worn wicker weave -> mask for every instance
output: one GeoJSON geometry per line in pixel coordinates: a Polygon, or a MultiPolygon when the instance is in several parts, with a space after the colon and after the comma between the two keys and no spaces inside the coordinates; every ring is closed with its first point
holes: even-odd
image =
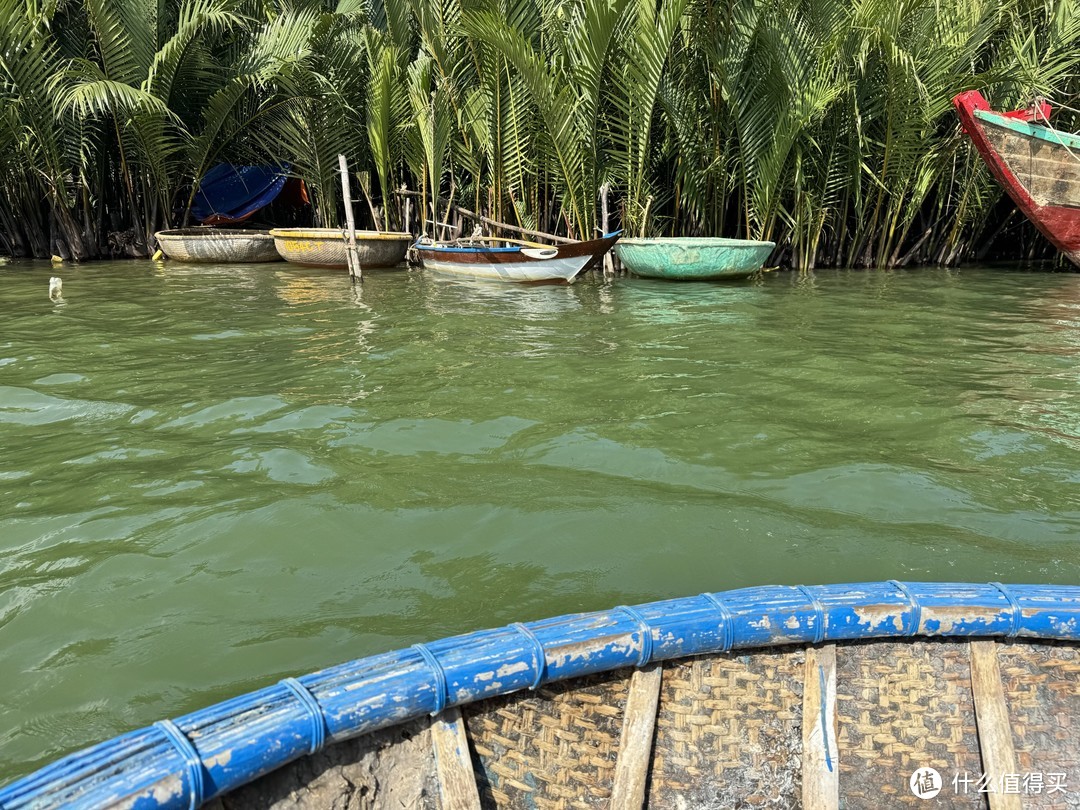
{"type": "MultiPolygon", "coordinates": [[[[348,238],[342,229],[274,229],[269,232],[274,239],[278,253],[289,262],[306,266],[347,269],[346,247],[348,238]]],[[[367,231],[356,231],[357,246],[359,262],[362,268],[392,267],[402,263],[412,239],[411,235],[406,233],[367,231]]]]}
{"type": "Polygon", "coordinates": [[[169,259],[187,262],[206,263],[240,263],[273,262],[282,260],[268,231],[244,230],[230,230],[206,228],[187,228],[162,231],[154,234],[159,246],[169,259]]]}
{"type": "Polygon", "coordinates": [[[0,788],[2,810],[48,807],[197,808],[313,807],[524,808],[875,808],[901,807],[1080,808],[1080,588],[1074,586],[893,582],[747,588],[494,628],[351,661],[126,734],[72,755],[0,788]]]}
{"type": "MultiPolygon", "coordinates": [[[[922,640],[836,645],[834,766],[838,769],[838,806],[853,810],[911,807],[987,808],[989,793],[979,790],[985,768],[973,695],[970,643],[922,640]],[[940,793],[932,800],[918,798],[908,784],[912,773],[927,766],[940,773],[940,793]]],[[[668,662],[664,667],[649,757],[646,808],[796,808],[814,805],[804,802],[804,723],[819,723],[818,706],[804,706],[806,647],[717,655],[668,662]]],[[[611,807],[632,669],[474,703],[463,710],[478,807],[520,810],[564,810],[611,807]]],[[[1077,808],[1080,804],[1080,652],[1075,645],[980,642],[991,645],[1000,668],[1000,682],[1016,756],[1016,771],[990,775],[1002,807],[1077,808]]],[[[374,735],[370,741],[333,747],[217,800],[212,806],[229,810],[275,807],[463,807],[432,794],[438,783],[430,722],[422,721],[405,730],[405,739],[374,735]]]]}

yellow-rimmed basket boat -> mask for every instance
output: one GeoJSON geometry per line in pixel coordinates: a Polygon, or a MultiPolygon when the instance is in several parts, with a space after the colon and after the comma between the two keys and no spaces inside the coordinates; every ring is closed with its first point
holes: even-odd
{"type": "MultiPolygon", "coordinates": [[[[337,269],[347,269],[347,232],[340,229],[318,228],[274,229],[270,231],[279,254],[288,262],[304,266],[337,269]]],[[[409,233],[359,230],[355,232],[360,266],[364,268],[383,268],[397,266],[403,262],[412,238],[409,233]]]]}

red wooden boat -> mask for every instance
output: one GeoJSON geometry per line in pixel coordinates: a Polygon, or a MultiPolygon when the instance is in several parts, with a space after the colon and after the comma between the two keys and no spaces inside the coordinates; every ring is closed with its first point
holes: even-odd
{"type": "Polygon", "coordinates": [[[979,91],[970,91],[957,95],[953,100],[965,130],[994,175],[1028,219],[1061,251],[1075,264],[1080,265],[1080,136],[1059,131],[1049,126],[1050,106],[1044,102],[1034,103],[1030,109],[1002,113],[994,111],[979,91]]]}

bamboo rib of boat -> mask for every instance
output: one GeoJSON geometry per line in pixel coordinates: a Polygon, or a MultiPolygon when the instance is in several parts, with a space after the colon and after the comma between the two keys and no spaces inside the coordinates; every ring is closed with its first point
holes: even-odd
{"type": "Polygon", "coordinates": [[[195,807],[210,799],[212,807],[235,810],[259,807],[588,808],[746,807],[871,808],[920,805],[933,794],[948,807],[1075,806],[1080,796],[1080,587],[892,582],[834,586],[749,588],[486,630],[344,664],[117,738],[61,761],[0,790],[4,810],[46,806],[195,807]]]}

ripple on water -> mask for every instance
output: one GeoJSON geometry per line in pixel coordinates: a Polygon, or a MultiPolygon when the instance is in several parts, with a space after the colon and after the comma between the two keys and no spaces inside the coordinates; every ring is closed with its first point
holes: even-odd
{"type": "Polygon", "coordinates": [[[329,442],[332,447],[359,447],[394,455],[412,455],[423,453],[458,455],[473,455],[484,454],[503,446],[516,434],[536,424],[533,420],[507,416],[480,422],[468,420],[453,421],[441,419],[398,419],[378,424],[351,424],[347,435],[329,442]]]}
{"type": "MultiPolygon", "coordinates": [[[[250,421],[265,415],[288,407],[288,403],[276,395],[264,395],[251,397],[239,397],[216,404],[173,419],[161,425],[160,429],[170,429],[205,426],[217,422],[239,422],[250,421]]],[[[188,403],[189,408],[195,403],[188,403]]]]}
{"type": "Polygon", "coordinates": [[[294,431],[308,431],[328,429],[347,423],[355,421],[358,415],[356,410],[346,407],[325,405],[295,409],[286,414],[262,424],[235,428],[232,432],[236,434],[251,433],[286,433],[294,431]]]}
{"type": "Polygon", "coordinates": [[[163,455],[165,451],[159,449],[117,448],[98,452],[85,456],[66,460],[64,464],[81,465],[94,465],[102,462],[123,461],[146,458],[163,455]]]}
{"type": "Polygon", "coordinates": [[[323,483],[335,477],[336,473],[328,467],[315,463],[303,453],[293,450],[276,449],[260,452],[243,451],[238,453],[240,457],[226,468],[231,471],[244,474],[259,473],[276,482],[292,484],[315,485],[323,483]]]}
{"type": "Polygon", "coordinates": [[[773,275],[749,284],[667,284],[627,278],[539,288],[437,281],[422,273],[372,274],[359,286],[340,275],[289,268],[183,267],[129,262],[97,265],[76,284],[61,317],[43,313],[48,264],[5,275],[5,316],[0,355],[0,650],[0,782],[74,748],[293,675],[433,637],[575,611],[754,584],[903,578],[1070,582],[1080,579],[1076,485],[1080,478],[1080,277],[989,271],[773,275]]]}
{"type": "Polygon", "coordinates": [[[69,373],[61,373],[59,374],[52,374],[34,381],[34,385],[45,385],[43,386],[72,384],[86,381],[87,379],[84,375],[69,373]]]}
{"type": "Polygon", "coordinates": [[[203,481],[178,481],[174,483],[168,483],[164,486],[158,486],[167,482],[159,480],[138,485],[146,490],[144,494],[147,497],[165,497],[202,488],[207,484],[203,481]]]}
{"type": "Polygon", "coordinates": [[[24,425],[45,425],[76,419],[106,420],[128,413],[134,409],[129,405],[99,401],[63,398],[51,396],[26,388],[19,388],[8,386],[0,386],[0,423],[6,423],[24,425]]]}

